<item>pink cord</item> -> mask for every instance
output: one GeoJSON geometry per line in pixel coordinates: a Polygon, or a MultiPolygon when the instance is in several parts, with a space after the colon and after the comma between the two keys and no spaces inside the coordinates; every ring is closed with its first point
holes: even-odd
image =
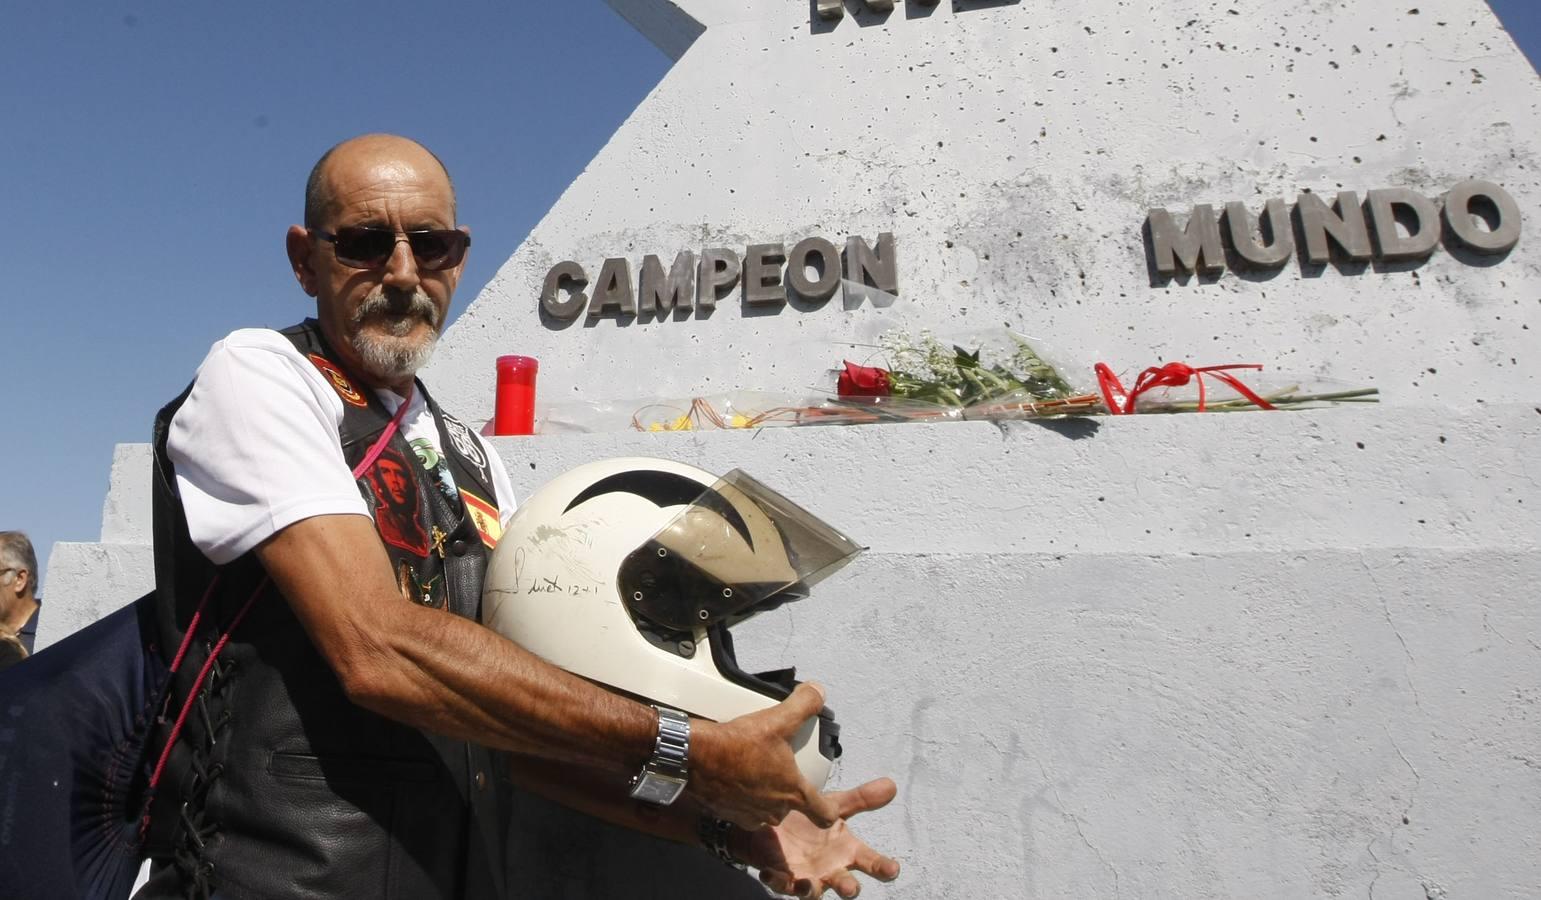
{"type": "Polygon", "coordinates": [[[175,675],[178,671],[189,646],[202,614],[218,582],[218,573],[211,581],[190,622],[182,642],[170,666],[169,675],[175,675]]]}
{"type": "MultiPolygon", "coordinates": [[[[201,668],[181,709],[152,775],[149,786],[152,793],[158,786],[172,750],[176,744],[191,708],[209,672],[226,645],[234,631],[270,580],[265,576],[234,618],[229,628],[224,632],[201,668]]],[[[184,638],[184,650],[189,641],[184,638]]],[[[189,637],[193,633],[190,627],[188,633],[189,637]]],[[[145,826],[149,825],[146,817],[145,826]]]]}
{"type": "Polygon", "coordinates": [[[409,389],[408,395],[403,400],[397,411],[380,436],[372,446],[363,459],[353,470],[352,474],[355,479],[361,476],[378,458],[389,441],[395,434],[411,401],[412,389],[409,389]]]}

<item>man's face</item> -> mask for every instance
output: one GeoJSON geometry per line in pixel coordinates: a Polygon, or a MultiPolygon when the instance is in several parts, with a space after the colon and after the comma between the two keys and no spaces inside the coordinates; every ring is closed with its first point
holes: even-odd
{"type": "Polygon", "coordinates": [[[398,505],[404,505],[407,501],[407,474],[400,466],[388,460],[381,459],[378,464],[382,480],[392,501],[398,505]]]}
{"type": "MultiPolygon", "coordinates": [[[[355,269],[338,261],[333,245],[297,225],[289,230],[289,254],[301,286],[316,298],[318,319],[325,335],[348,368],[376,386],[404,387],[432,353],[465,262],[440,272],[421,269],[402,235],[383,268],[355,269]]],[[[332,233],[347,227],[363,226],[404,232],[455,228],[453,189],[439,164],[423,150],[408,143],[368,142],[341,147],[328,162],[324,176],[330,201],[319,229],[332,233]]]]}
{"type": "Polygon", "coordinates": [[[31,574],[27,569],[13,568],[0,568],[0,615],[7,615],[17,601],[28,593],[28,588],[31,583],[31,574]]]}

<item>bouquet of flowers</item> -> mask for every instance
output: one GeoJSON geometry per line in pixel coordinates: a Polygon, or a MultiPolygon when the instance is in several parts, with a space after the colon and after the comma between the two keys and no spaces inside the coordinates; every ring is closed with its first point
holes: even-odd
{"type": "Polygon", "coordinates": [[[1075,388],[1026,338],[1005,330],[969,339],[968,346],[943,343],[926,330],[916,338],[896,329],[881,336],[878,348],[889,364],[885,367],[861,365],[846,360],[837,378],[836,393],[846,403],[880,405],[884,399],[952,411],[960,418],[1003,418],[1070,415],[1096,411],[1100,401],[1096,394],[1075,388]]]}

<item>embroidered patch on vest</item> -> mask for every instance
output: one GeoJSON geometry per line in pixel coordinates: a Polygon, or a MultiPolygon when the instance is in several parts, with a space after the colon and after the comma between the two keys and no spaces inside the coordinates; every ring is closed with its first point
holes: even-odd
{"type": "Polygon", "coordinates": [[[478,470],[484,484],[491,484],[491,479],[488,472],[487,460],[479,442],[466,426],[448,413],[443,413],[444,429],[455,449],[468,464],[478,470]]]}
{"type": "Polygon", "coordinates": [[[429,551],[429,541],[422,522],[422,498],[419,493],[417,481],[408,462],[397,449],[387,447],[364,476],[367,480],[374,498],[374,513],[379,533],[385,542],[420,557],[426,556],[429,551]]]}
{"type": "Polygon", "coordinates": [[[360,408],[366,408],[368,404],[365,398],[336,366],[324,357],[314,353],[308,355],[309,360],[325,375],[345,402],[360,408]]]}
{"type": "Polygon", "coordinates": [[[415,569],[407,562],[403,561],[399,564],[397,578],[399,591],[404,599],[414,604],[439,609],[446,609],[448,600],[442,589],[443,585],[443,577],[442,572],[426,583],[420,580],[415,569]],[[442,596],[435,596],[436,588],[438,593],[442,596]]]}
{"type": "Polygon", "coordinates": [[[496,507],[467,490],[461,489],[461,494],[468,512],[487,549],[494,549],[502,536],[502,528],[496,507]]]}

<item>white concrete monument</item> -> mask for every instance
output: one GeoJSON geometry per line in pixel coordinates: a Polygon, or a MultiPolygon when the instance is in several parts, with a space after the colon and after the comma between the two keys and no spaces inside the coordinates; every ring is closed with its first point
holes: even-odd
{"type": "MultiPolygon", "coordinates": [[[[827,685],[844,730],[843,782],[893,774],[900,800],[858,826],[906,869],[882,897],[1524,897],[1541,885],[1541,569],[1537,451],[1541,430],[1541,81],[1481,1],[1212,3],[1189,0],[897,0],[609,0],[677,62],[449,332],[426,380],[463,417],[490,417],[496,355],[539,357],[542,400],[672,397],[742,388],[802,392],[840,360],[842,343],[888,322],[945,333],[1005,325],[1041,339],[1084,380],[1097,360],[1129,374],[1159,362],[1246,363],[1380,387],[1382,405],[1317,411],[1108,418],[1058,425],[970,423],[671,434],[597,433],[498,440],[521,492],[584,460],[620,455],[660,455],[719,470],[742,466],[872,548],[808,601],[767,615],[739,641],[747,664],[790,665],[827,685]],[[823,270],[783,264],[822,256],[823,270]]],[[[687,851],[670,852],[531,802],[513,865],[533,897],[754,897],[757,889],[687,851]]],[[[51,640],[149,585],[147,449],[127,446],[116,459],[101,544],[57,546],[49,576],[51,640]]]]}

